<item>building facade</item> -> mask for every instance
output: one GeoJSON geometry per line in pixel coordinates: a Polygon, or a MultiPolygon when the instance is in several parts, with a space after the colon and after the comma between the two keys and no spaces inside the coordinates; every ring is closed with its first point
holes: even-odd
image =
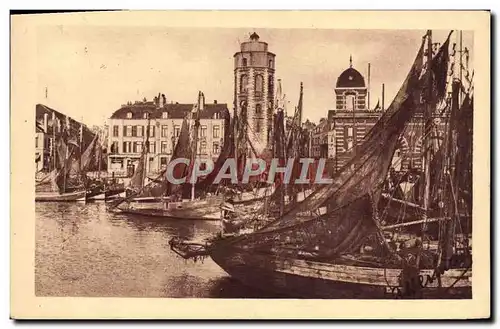
{"type": "MultiPolygon", "coordinates": [[[[47,172],[53,169],[55,165],[53,153],[54,137],[60,134],[69,122],[69,131],[72,136],[80,136],[82,151],[87,148],[96,135],[84,124],[54,109],[42,104],[37,104],[35,110],[35,156],[36,172],[40,171],[47,172]]],[[[91,164],[90,169],[95,170],[95,166],[91,164]]]]}
{"type": "Polygon", "coordinates": [[[245,120],[248,124],[246,128],[248,136],[257,152],[262,152],[265,148],[269,146],[270,134],[272,126],[274,103],[275,59],[276,55],[268,51],[268,44],[259,40],[259,36],[254,32],[247,41],[240,44],[240,51],[234,54],[234,104],[235,110],[239,117],[245,120]]]}
{"type": "Polygon", "coordinates": [[[316,159],[323,158],[329,158],[329,147],[328,149],[329,141],[329,135],[331,128],[329,123],[327,119],[322,118],[319,123],[319,124],[315,126],[312,130],[311,137],[311,157],[316,159]]]}
{"type": "MultiPolygon", "coordinates": [[[[339,170],[356,151],[356,146],[361,143],[368,132],[377,122],[383,113],[384,109],[377,106],[373,109],[367,108],[367,88],[363,75],[352,67],[352,57],[349,67],[338,77],[335,88],[336,108],[328,112],[328,119],[331,128],[328,147],[331,151],[329,155],[333,154],[335,170],[339,170]]],[[[417,111],[416,115],[410,122],[399,139],[392,161],[392,166],[396,171],[422,168],[423,144],[423,115],[417,111]]],[[[435,120],[430,136],[435,151],[443,141],[444,132],[446,128],[447,115],[445,110],[443,116],[435,120]]]]}
{"type": "Polygon", "coordinates": [[[316,124],[315,124],[308,119],[307,118],[306,122],[302,123],[302,129],[303,133],[307,135],[307,139],[306,152],[307,156],[311,158],[313,157],[313,135],[316,124]]]}
{"type": "MultiPolygon", "coordinates": [[[[149,121],[149,149],[146,167],[147,172],[152,174],[160,172],[169,163],[184,118],[192,111],[194,104],[167,103],[165,98],[163,94],[152,101],[146,101],[124,104],[121,108],[114,112],[108,121],[108,172],[120,176],[132,174],[139,161],[146,138],[147,126],[149,121]]],[[[198,137],[197,156],[201,158],[211,158],[215,161],[219,155],[224,142],[225,124],[225,116],[229,115],[227,104],[219,104],[215,101],[211,104],[203,104],[200,114],[200,123],[198,137]]]]}
{"type": "Polygon", "coordinates": [[[328,120],[330,127],[328,142],[329,155],[334,159],[334,164],[335,170],[339,170],[356,149],[356,145],[361,143],[367,132],[373,127],[380,117],[383,112],[376,110],[367,109],[367,97],[368,91],[364,78],[361,73],[352,67],[352,58],[350,58],[350,63],[349,68],[342,72],[338,78],[334,89],[336,102],[335,109],[328,112],[328,120]]]}

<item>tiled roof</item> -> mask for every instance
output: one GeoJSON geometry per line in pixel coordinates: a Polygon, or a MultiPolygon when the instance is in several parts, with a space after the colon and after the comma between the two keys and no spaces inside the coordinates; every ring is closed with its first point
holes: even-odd
{"type": "MultiPolygon", "coordinates": [[[[131,112],[132,114],[132,119],[144,119],[144,113],[148,112],[151,119],[157,119],[162,118],[162,113],[167,111],[169,119],[183,119],[193,108],[193,104],[181,104],[175,103],[167,104],[163,107],[157,108],[154,104],[143,103],[139,104],[126,105],[112,113],[111,119],[128,119],[127,114],[131,112]]],[[[214,118],[214,114],[219,113],[221,119],[226,115],[230,114],[226,103],[218,103],[216,104],[205,104],[203,111],[200,112],[200,119],[207,119],[214,118]]]]}
{"type": "MultiPolygon", "coordinates": [[[[48,119],[51,120],[52,118],[52,114],[54,111],[56,118],[57,118],[63,122],[65,122],[66,118],[66,115],[45,105],[41,104],[36,104],[36,120],[40,122],[40,121],[43,122],[45,112],[46,113],[48,114],[48,119]]],[[[69,118],[69,119],[72,124],[76,123],[79,124],[81,123],[77,121],[70,117],[69,118]]]]}
{"type": "MultiPolygon", "coordinates": [[[[52,114],[54,113],[55,117],[59,120],[62,125],[65,125],[66,121],[66,115],[43,104],[36,104],[35,115],[35,124],[37,132],[43,132],[52,135],[54,132],[54,122],[52,122],[52,114]],[[47,131],[44,131],[44,118],[45,114],[48,114],[47,121],[47,131]]],[[[86,125],[68,116],[70,124],[72,133],[77,134],[80,128],[80,125],[83,125],[84,137],[83,135],[85,145],[88,145],[95,135],[86,125]]]]}

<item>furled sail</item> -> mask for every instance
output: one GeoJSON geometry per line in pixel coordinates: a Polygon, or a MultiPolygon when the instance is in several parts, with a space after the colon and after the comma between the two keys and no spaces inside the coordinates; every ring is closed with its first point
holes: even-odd
{"type": "Polygon", "coordinates": [[[130,188],[134,190],[139,190],[143,188],[144,186],[145,167],[145,163],[147,155],[147,143],[146,145],[143,149],[137,166],[131,178],[129,185],[130,188]]]}
{"type": "MultiPolygon", "coordinates": [[[[172,157],[170,161],[177,159],[182,158],[190,159],[192,154],[192,150],[190,146],[190,131],[187,119],[185,117],[182,123],[177,142],[173,151],[172,157]]],[[[183,163],[178,163],[175,167],[172,172],[173,178],[178,179],[186,177],[189,169],[189,166],[183,163]]],[[[179,190],[179,185],[171,185],[166,178],[164,179],[165,185],[166,195],[169,195],[179,190]]]]}
{"type": "Polygon", "coordinates": [[[234,127],[234,120],[231,120],[230,116],[229,111],[225,111],[223,115],[224,115],[224,142],[220,153],[217,159],[214,164],[214,167],[211,173],[206,176],[203,180],[199,181],[196,185],[196,189],[203,191],[208,190],[213,183],[224,163],[228,158],[234,157],[235,148],[233,131],[234,127]]]}
{"type": "Polygon", "coordinates": [[[83,153],[81,157],[81,166],[80,170],[84,173],[88,171],[90,167],[93,163],[93,161],[96,161],[96,155],[98,154],[97,150],[99,149],[98,146],[98,135],[96,134],[91,142],[83,153]]]}
{"type": "Polygon", "coordinates": [[[65,193],[75,189],[81,186],[81,179],[78,168],[79,166],[79,157],[77,154],[77,146],[72,143],[67,143],[63,137],[58,140],[58,150],[59,160],[61,164],[61,168],[58,173],[56,180],[60,193],[65,193]]]}

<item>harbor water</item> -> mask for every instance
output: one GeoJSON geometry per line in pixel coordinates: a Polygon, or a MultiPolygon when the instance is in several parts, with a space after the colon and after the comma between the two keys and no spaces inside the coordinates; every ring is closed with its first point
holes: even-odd
{"type": "Polygon", "coordinates": [[[201,239],[217,232],[220,228],[218,221],[197,221],[177,219],[167,219],[119,214],[108,212],[104,203],[36,203],[35,291],[37,296],[106,297],[235,298],[258,298],[275,297],[267,293],[244,286],[232,278],[209,258],[195,262],[191,260],[184,260],[170,250],[168,242],[173,236],[185,239],[201,239]]]}

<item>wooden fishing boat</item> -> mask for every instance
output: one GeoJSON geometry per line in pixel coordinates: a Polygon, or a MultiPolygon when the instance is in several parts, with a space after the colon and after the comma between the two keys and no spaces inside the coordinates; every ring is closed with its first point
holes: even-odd
{"type": "MultiPolygon", "coordinates": [[[[159,177],[152,180],[149,184],[145,184],[146,176],[144,163],[146,156],[144,149],[136,170],[130,182],[129,192],[126,198],[117,202],[111,209],[127,214],[151,216],[173,219],[221,220],[221,205],[224,201],[224,192],[218,191],[214,194],[210,192],[214,190],[214,180],[220,168],[228,157],[234,156],[233,133],[229,113],[226,113],[224,146],[215,164],[215,170],[200,181],[194,184],[187,183],[179,185],[172,185],[167,181],[165,173],[161,173],[159,177]]],[[[196,159],[196,152],[200,111],[201,113],[204,95],[200,92],[198,96],[198,101],[192,112],[187,115],[182,124],[178,140],[175,146],[171,160],[178,158],[190,158],[193,164],[196,159]],[[188,122],[192,122],[191,128],[188,122]]],[[[251,208],[254,203],[262,201],[268,192],[268,187],[231,193],[232,202],[243,210],[251,208]]],[[[184,166],[178,165],[174,173],[174,177],[190,177],[193,173],[193,166],[184,166]]],[[[146,145],[149,138],[146,134],[146,145]]]]}
{"type": "Polygon", "coordinates": [[[79,191],[69,192],[65,193],[53,192],[35,192],[35,202],[61,202],[82,201],[86,201],[86,191],[84,190],[79,191]]]}
{"type": "Polygon", "coordinates": [[[105,195],[104,186],[102,185],[99,185],[95,186],[90,187],[92,188],[87,188],[86,199],[88,201],[94,201],[101,200],[105,200],[105,195]]]}
{"type": "Polygon", "coordinates": [[[52,171],[44,177],[42,181],[36,183],[35,188],[35,202],[56,202],[85,201],[88,199],[98,198],[104,191],[97,185],[88,186],[91,182],[86,175],[86,173],[93,159],[95,150],[97,143],[97,134],[93,139],[89,145],[84,150],[83,143],[83,125],[81,125],[78,134],[72,131],[68,117],[66,117],[66,125],[62,127],[58,119],[57,122],[53,112],[52,127],[53,140],[54,147],[52,148],[51,161],[52,171]],[[79,134],[79,141],[76,139],[79,134]],[[56,135],[56,125],[58,131],[56,135]]]}
{"type": "Polygon", "coordinates": [[[221,214],[220,205],[222,201],[222,198],[216,197],[200,200],[188,200],[177,202],[171,202],[166,198],[160,202],[156,198],[156,202],[147,204],[130,202],[126,207],[119,207],[117,211],[124,213],[148,216],[159,217],[174,219],[205,220],[220,220],[221,214]]]}
{"type": "Polygon", "coordinates": [[[67,143],[62,138],[59,142],[59,152],[64,154],[62,158],[60,169],[55,169],[49,174],[48,183],[35,184],[35,202],[55,202],[86,201],[87,192],[80,180],[78,174],[72,173],[72,167],[74,167],[75,158],[73,155],[75,147],[67,143]]]}
{"type": "MultiPolygon", "coordinates": [[[[307,298],[347,298],[366,299],[401,298],[410,292],[404,290],[405,283],[402,279],[403,268],[386,268],[374,267],[368,261],[366,266],[356,265],[349,265],[300,259],[293,257],[273,257],[241,251],[237,252],[232,248],[225,249],[221,243],[218,249],[211,251],[210,255],[214,261],[230,275],[245,284],[255,287],[270,289],[274,292],[292,297],[307,298]]],[[[470,298],[472,294],[472,269],[467,267],[450,269],[437,278],[434,269],[419,269],[417,274],[413,274],[418,286],[411,287],[416,293],[413,298],[426,298],[437,299],[470,298]]]]}
{"type": "Polygon", "coordinates": [[[105,195],[105,200],[108,201],[121,198],[121,199],[126,198],[126,196],[125,189],[117,189],[113,190],[106,190],[105,195]]]}
{"type": "MultiPolygon", "coordinates": [[[[202,199],[175,201],[168,197],[160,197],[156,198],[150,197],[149,202],[145,202],[140,199],[136,202],[134,198],[120,206],[116,207],[116,210],[121,213],[159,217],[172,219],[209,220],[221,220],[221,207],[226,198],[223,194],[208,196],[202,199]]],[[[261,207],[257,203],[266,197],[262,188],[257,191],[253,192],[243,192],[237,197],[231,200],[231,203],[237,207],[240,216],[245,216],[245,213],[249,213],[261,207]]]]}
{"type": "MultiPolygon", "coordinates": [[[[424,188],[422,210],[414,220],[383,226],[382,210],[379,206],[383,183],[387,175],[399,137],[419,108],[425,107],[424,115],[429,116],[437,109],[436,103],[445,101],[449,63],[449,36],[434,55],[432,49],[432,32],[428,31],[407,77],[389,108],[385,111],[343,168],[333,175],[331,184],[320,186],[302,201],[286,211],[277,219],[265,224],[253,232],[231,236],[219,234],[203,243],[194,244],[174,238],[170,242],[170,249],[185,258],[210,257],[231,276],[248,285],[299,298],[328,298],[413,299],[430,298],[435,299],[472,298],[472,255],[470,234],[454,234],[461,224],[461,217],[458,210],[455,185],[464,174],[450,167],[441,183],[446,198],[433,209],[428,197],[430,191],[424,188]],[[427,229],[430,222],[439,223],[439,239],[430,244],[427,229]],[[411,234],[401,243],[397,238],[401,228],[419,227],[418,234],[411,234]],[[328,211],[318,216],[296,216],[304,211],[316,209],[325,205],[328,211]],[[424,63],[424,48],[429,49],[424,63]],[[441,216],[431,218],[433,211],[441,216]]],[[[463,158],[456,159],[457,140],[448,136],[449,146],[447,155],[452,163],[460,163],[463,158]]],[[[424,174],[430,171],[428,147],[424,153],[424,174]]],[[[459,120],[450,119],[449,129],[452,130],[459,120]]],[[[454,99],[453,111],[460,111],[454,99]]],[[[472,147],[461,147],[471,154],[472,147]]],[[[473,138],[470,130],[467,138],[473,138]]],[[[430,183],[424,179],[424,187],[430,183]]],[[[426,129],[431,121],[426,120],[426,129]]]]}

